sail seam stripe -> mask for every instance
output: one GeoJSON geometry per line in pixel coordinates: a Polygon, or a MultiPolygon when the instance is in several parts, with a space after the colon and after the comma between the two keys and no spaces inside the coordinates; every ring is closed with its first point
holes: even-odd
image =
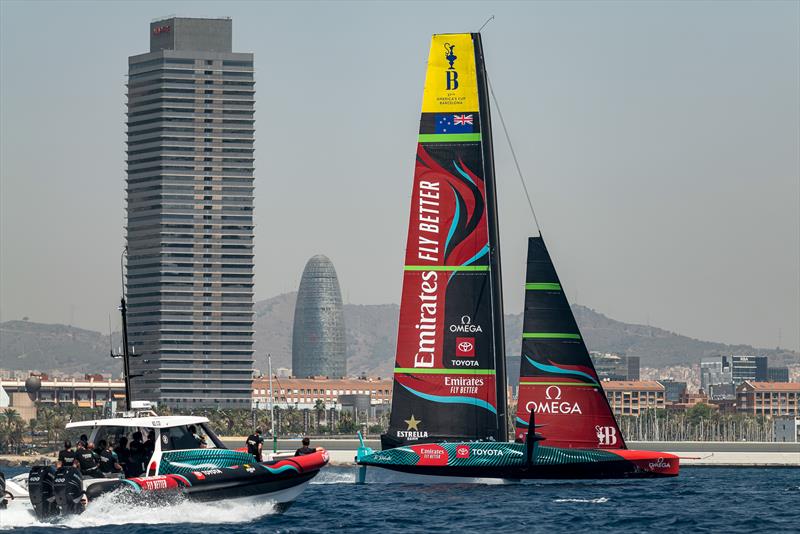
{"type": "Polygon", "coordinates": [[[525,339],[581,339],[580,334],[566,333],[560,333],[538,332],[535,333],[525,332],[522,337],[525,339]]]}
{"type": "Polygon", "coordinates": [[[412,368],[395,368],[393,372],[404,374],[457,374],[480,375],[496,375],[496,370],[478,369],[442,369],[436,368],[432,369],[412,368]]]}
{"type": "Polygon", "coordinates": [[[560,283],[525,283],[525,290],[562,290],[560,283]]]}
{"type": "Polygon", "coordinates": [[[480,142],[481,140],[481,133],[458,133],[456,134],[418,134],[418,142],[424,142],[480,142]]]}
{"type": "Polygon", "coordinates": [[[423,265],[404,265],[404,271],[489,271],[489,265],[462,265],[458,266],[434,265],[429,266],[423,265]]]}

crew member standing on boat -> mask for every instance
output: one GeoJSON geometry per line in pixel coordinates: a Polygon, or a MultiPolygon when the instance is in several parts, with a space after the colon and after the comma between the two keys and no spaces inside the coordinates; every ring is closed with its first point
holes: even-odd
{"type": "Polygon", "coordinates": [[[60,451],[59,450],[57,467],[74,466],[76,458],[71,442],[68,440],[64,440],[64,449],[60,451]]]}
{"type": "Polygon", "coordinates": [[[142,441],[142,435],[140,431],[137,431],[132,434],[132,440],[129,445],[130,454],[129,459],[130,464],[129,474],[127,471],[125,476],[132,477],[139,476],[144,470],[143,465],[145,460],[144,455],[144,445],[142,441]]]}
{"type": "Polygon", "coordinates": [[[248,436],[246,442],[248,453],[253,455],[258,462],[262,462],[263,443],[263,439],[261,436],[262,431],[258,427],[253,435],[248,436]]]}

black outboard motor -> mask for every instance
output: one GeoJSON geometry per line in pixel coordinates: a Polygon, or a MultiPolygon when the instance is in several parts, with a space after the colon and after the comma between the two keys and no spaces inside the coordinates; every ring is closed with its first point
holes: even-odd
{"type": "Polygon", "coordinates": [[[6,488],[5,479],[5,475],[0,471],[0,510],[7,508],[7,501],[5,498],[5,486],[6,488]]]}
{"type": "Polygon", "coordinates": [[[58,509],[55,502],[54,491],[54,487],[55,469],[51,466],[39,465],[41,466],[34,466],[29,473],[28,480],[28,489],[30,501],[34,510],[35,516],[40,520],[46,520],[58,514],[58,509]]]}
{"type": "Polygon", "coordinates": [[[54,486],[55,501],[62,515],[66,515],[79,514],[83,512],[84,507],[81,501],[84,495],[82,479],[80,471],[76,468],[71,466],[65,466],[57,470],[55,475],[54,486]]]}

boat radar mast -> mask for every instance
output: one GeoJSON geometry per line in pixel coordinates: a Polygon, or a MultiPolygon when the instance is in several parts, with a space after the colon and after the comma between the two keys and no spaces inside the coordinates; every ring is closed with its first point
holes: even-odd
{"type": "Polygon", "coordinates": [[[125,386],[125,390],[126,410],[132,410],[131,378],[142,376],[141,374],[132,375],[130,371],[130,358],[141,356],[130,348],[128,337],[127,320],[127,310],[124,281],[124,259],[127,255],[127,247],[125,247],[120,257],[120,263],[122,287],[122,294],[119,309],[121,314],[122,328],[122,346],[121,353],[110,352],[111,358],[122,358],[123,362],[123,371],[125,386]]]}

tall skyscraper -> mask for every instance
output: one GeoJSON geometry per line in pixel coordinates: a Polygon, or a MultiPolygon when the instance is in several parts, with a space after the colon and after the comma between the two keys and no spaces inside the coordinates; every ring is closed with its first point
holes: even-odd
{"type": "Polygon", "coordinates": [[[176,407],[250,407],[253,356],[253,247],[254,91],[253,54],[232,52],[232,20],[224,19],[167,18],[150,24],[150,52],[129,57],[127,139],[127,286],[130,340],[141,357],[132,360],[132,387],[135,400],[154,400],[176,407]]]}
{"type": "Polygon", "coordinates": [[[302,378],[317,376],[327,376],[333,378],[340,378],[346,375],[346,359],[345,330],[342,301],[337,274],[331,261],[325,255],[315,255],[307,262],[302,277],[298,292],[294,318],[292,350],[292,373],[295,377],[302,378]]]}

